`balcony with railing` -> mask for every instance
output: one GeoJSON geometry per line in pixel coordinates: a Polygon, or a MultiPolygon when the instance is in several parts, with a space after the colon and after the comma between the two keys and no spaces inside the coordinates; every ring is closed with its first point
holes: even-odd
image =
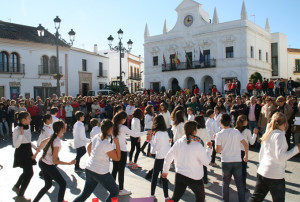
{"type": "Polygon", "coordinates": [[[297,67],[294,67],[294,69],[293,73],[296,74],[300,74],[300,67],[299,66],[295,66],[297,67]]]}
{"type": "Polygon", "coordinates": [[[0,74],[25,74],[25,64],[21,64],[17,65],[11,64],[8,65],[7,63],[0,63],[0,74]]]}
{"type": "Polygon", "coordinates": [[[174,63],[170,63],[165,66],[166,65],[162,64],[162,70],[163,72],[168,71],[176,71],[185,70],[200,69],[211,68],[215,68],[216,66],[216,59],[210,59],[200,64],[200,62],[198,61],[193,61],[189,63],[190,62],[181,62],[180,65],[174,63]]]}
{"type": "Polygon", "coordinates": [[[136,74],[133,73],[129,74],[129,79],[134,80],[142,80],[142,78],[141,74],[136,74]]]}
{"type": "Polygon", "coordinates": [[[105,71],[99,71],[98,76],[98,78],[107,78],[108,76],[107,70],[103,70],[105,71]]]}
{"type": "MultiPolygon", "coordinates": [[[[49,66],[39,65],[38,68],[38,74],[41,76],[53,76],[51,75],[56,74],[56,69],[52,68],[47,67],[49,66]]],[[[62,74],[62,66],[60,66],[59,69],[59,73],[62,74]]]]}

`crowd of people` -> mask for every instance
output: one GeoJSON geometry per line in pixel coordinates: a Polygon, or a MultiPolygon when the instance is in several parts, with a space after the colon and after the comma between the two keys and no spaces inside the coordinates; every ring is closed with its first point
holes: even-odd
{"type": "Polygon", "coordinates": [[[249,87],[247,93],[241,96],[237,89],[238,80],[234,80],[227,85],[235,85],[234,90],[227,88],[226,94],[222,95],[214,89],[211,94],[193,92],[174,93],[171,91],[158,93],[146,91],[142,94],[132,94],[126,93],[105,96],[101,95],[90,97],[53,96],[43,101],[40,97],[11,100],[2,99],[0,104],[1,118],[0,131],[4,141],[8,140],[11,134],[15,150],[13,167],[21,167],[24,171],[13,188],[20,200],[30,201],[23,196],[33,175],[33,165],[38,164],[41,169],[40,176],[45,180],[45,185],[38,193],[33,201],[39,201],[52,185],[52,179],[59,184],[59,191],[57,201],[64,201],[64,195],[67,184],[57,168],[57,164],[68,165],[74,165],[74,171],[78,173],[86,172],[86,181],[82,192],[74,201],[78,202],[87,200],[99,182],[110,193],[105,201],[111,201],[115,197],[132,194],[124,186],[126,165],[133,171],[142,167],[137,164],[140,152],[146,156],[155,159],[153,169],[149,171],[145,177],[152,180],[149,192],[153,198],[160,172],[165,200],[179,201],[188,186],[194,192],[196,201],[205,201],[205,188],[211,186],[207,170],[207,166],[222,167],[222,197],[225,202],[229,201],[229,185],[233,174],[236,183],[239,201],[245,201],[245,192],[249,191],[247,187],[247,167],[249,144],[260,148],[256,187],[252,196],[249,200],[254,202],[263,200],[269,191],[274,201],[285,201],[285,185],[284,176],[286,161],[299,154],[300,146],[299,142],[300,132],[300,105],[295,97],[281,92],[277,93],[270,90],[256,91],[256,97],[249,87]],[[70,162],[63,161],[58,157],[63,136],[68,131],[72,131],[76,153],[76,159],[70,162]],[[170,168],[175,172],[174,192],[171,198],[168,193],[168,182],[167,178],[170,168]],[[89,159],[85,169],[80,168],[80,159],[88,152],[89,159]],[[130,136],[131,148],[129,154],[129,161],[127,164],[128,152],[126,144],[130,136]],[[37,146],[32,143],[32,136],[38,136],[37,146]],[[221,153],[221,163],[216,162],[216,154],[221,153]],[[37,163],[36,155],[43,150],[42,156],[37,163]],[[142,144],[140,136],[146,136],[146,141],[142,144]],[[114,166],[110,174],[110,158],[114,166]],[[90,134],[89,139],[86,132],[90,134]]]}

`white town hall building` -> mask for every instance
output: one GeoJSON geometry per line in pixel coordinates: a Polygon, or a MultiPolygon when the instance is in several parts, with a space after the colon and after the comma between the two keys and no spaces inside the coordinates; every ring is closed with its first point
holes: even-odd
{"type": "Polygon", "coordinates": [[[144,72],[145,74],[145,89],[151,88],[157,91],[163,86],[167,89],[174,89],[178,86],[191,89],[196,84],[200,88],[200,92],[210,92],[212,85],[216,85],[219,91],[223,92],[225,81],[235,78],[239,79],[241,83],[241,91],[245,89],[250,75],[255,72],[261,73],[263,77],[270,78],[287,77],[293,74],[293,69],[287,72],[287,58],[288,52],[286,35],[279,33],[271,34],[268,18],[264,29],[249,20],[245,4],[243,1],[240,19],[233,21],[220,23],[216,8],[214,11],[214,17],[210,19],[209,14],[202,9],[202,5],[192,0],[183,0],[181,4],[175,9],[178,14],[178,18],[175,27],[169,31],[166,20],[163,30],[163,34],[155,36],[150,36],[148,26],[146,24],[144,40],[145,66],[144,72]],[[177,56],[180,61],[180,64],[175,63],[177,56]],[[202,60],[200,65],[200,51],[202,60]]]}

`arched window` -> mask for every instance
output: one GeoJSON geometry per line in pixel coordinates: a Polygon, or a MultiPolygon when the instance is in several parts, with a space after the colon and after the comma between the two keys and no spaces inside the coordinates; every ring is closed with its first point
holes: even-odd
{"type": "Polygon", "coordinates": [[[19,72],[20,70],[19,59],[19,55],[17,53],[13,52],[12,54],[11,52],[10,59],[9,71],[12,72],[19,72]]]}
{"type": "Polygon", "coordinates": [[[8,53],[4,51],[0,52],[0,72],[8,72],[8,53]]]}
{"type": "Polygon", "coordinates": [[[41,59],[41,67],[40,72],[41,70],[43,74],[49,74],[49,60],[48,56],[44,55],[43,55],[41,59]]]}
{"type": "Polygon", "coordinates": [[[50,74],[55,74],[56,72],[56,57],[52,56],[50,59],[50,74]]]}

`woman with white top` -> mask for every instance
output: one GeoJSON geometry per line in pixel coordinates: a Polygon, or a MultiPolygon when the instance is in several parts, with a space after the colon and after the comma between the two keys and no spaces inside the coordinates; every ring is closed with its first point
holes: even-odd
{"type": "Polygon", "coordinates": [[[101,133],[101,127],[99,127],[99,123],[98,119],[94,118],[93,117],[90,121],[90,126],[91,124],[92,129],[90,133],[90,138],[92,139],[97,135],[101,133]]]}
{"type": "Polygon", "coordinates": [[[70,165],[75,164],[76,160],[72,160],[71,162],[64,162],[59,159],[58,155],[61,149],[61,140],[63,137],[63,135],[66,131],[65,124],[61,119],[52,124],[54,133],[51,136],[51,137],[43,141],[38,148],[36,154],[35,152],[34,159],[41,149],[45,146],[42,157],[39,161],[39,166],[43,172],[43,176],[45,183],[44,187],[41,189],[33,201],[34,202],[38,202],[51,187],[52,185],[52,179],[58,183],[59,187],[58,197],[57,202],[63,202],[66,188],[66,182],[65,180],[55,165],[61,164],[62,165],[70,165]]]}
{"type": "Polygon", "coordinates": [[[197,132],[197,123],[193,121],[189,121],[184,124],[184,136],[177,141],[169,151],[165,159],[163,169],[162,177],[167,179],[167,177],[171,162],[174,160],[175,162],[175,173],[176,171],[174,188],[172,200],[178,202],[183,195],[188,185],[194,193],[196,197],[197,202],[205,202],[205,193],[202,179],[203,177],[203,166],[208,166],[210,161],[211,143],[208,143],[206,150],[202,143],[203,143],[200,138],[196,136],[197,132]]]}
{"type": "MultiPolygon", "coordinates": [[[[196,136],[201,138],[202,142],[203,140],[204,144],[207,144],[209,142],[211,142],[211,139],[209,134],[206,128],[205,124],[205,120],[203,115],[198,115],[195,117],[195,121],[197,124],[197,132],[196,136]]],[[[203,166],[204,174],[203,179],[204,187],[207,188],[211,186],[211,184],[208,180],[207,166],[203,166]]]]}
{"type": "MultiPolygon", "coordinates": [[[[154,146],[155,150],[155,159],[151,183],[151,196],[154,196],[157,184],[158,174],[162,172],[164,161],[164,159],[170,148],[169,137],[168,133],[167,132],[167,128],[164,119],[162,115],[159,115],[154,118],[153,123],[152,131],[153,131],[152,139],[150,143],[154,146]]],[[[164,196],[167,201],[169,199],[168,192],[168,180],[162,177],[164,196]]]]}
{"type": "Polygon", "coordinates": [[[44,124],[41,130],[41,132],[37,141],[37,146],[39,147],[43,140],[44,140],[50,137],[53,133],[52,125],[53,121],[52,116],[49,114],[47,114],[43,116],[43,122],[44,124]]]}
{"type": "Polygon", "coordinates": [[[104,119],[101,124],[101,134],[96,135],[92,140],[92,141],[88,146],[88,153],[90,157],[87,163],[86,168],[86,178],[85,185],[83,191],[73,202],[84,202],[92,193],[95,189],[98,183],[102,185],[106,189],[110,192],[105,201],[110,202],[113,197],[117,197],[119,193],[119,189],[114,179],[110,173],[110,157],[114,161],[119,161],[121,157],[121,154],[119,140],[118,138],[114,138],[114,143],[116,146],[115,150],[113,146],[109,141],[111,135],[113,130],[113,125],[112,121],[108,119],[104,119]]]}
{"type": "Polygon", "coordinates": [[[173,137],[173,136],[171,128],[172,128],[171,121],[170,112],[169,112],[167,107],[165,103],[163,101],[160,105],[159,113],[160,111],[160,113],[163,117],[166,124],[167,129],[169,137],[172,141],[173,137]]]}
{"type": "Polygon", "coordinates": [[[221,111],[221,107],[217,106],[215,107],[214,108],[214,119],[218,127],[221,128],[221,125],[220,120],[222,115],[221,111]]]}
{"type": "Polygon", "coordinates": [[[179,111],[176,112],[174,117],[174,121],[172,129],[172,131],[174,135],[174,143],[184,135],[184,111],[179,110],[179,111]]]}
{"type": "Polygon", "coordinates": [[[29,201],[31,200],[24,197],[24,193],[28,186],[33,175],[33,165],[36,165],[36,162],[33,157],[31,141],[31,132],[30,127],[31,117],[28,111],[23,111],[15,113],[15,120],[17,120],[18,124],[14,129],[13,134],[13,145],[15,148],[13,168],[19,167],[23,169],[23,173],[20,176],[17,182],[12,189],[18,195],[17,200],[25,201],[29,201]]]}
{"type": "MultiPolygon", "coordinates": [[[[145,116],[144,121],[144,125],[145,131],[148,131],[152,129],[154,114],[154,107],[152,105],[148,105],[145,109],[145,113],[144,111],[145,116]]],[[[141,151],[145,156],[146,154],[144,151],[144,150],[148,144],[149,142],[150,141],[146,140],[143,145],[141,149],[141,151]]],[[[147,156],[148,155],[150,154],[150,147],[148,146],[147,156]]]]}
{"type": "MultiPolygon", "coordinates": [[[[128,167],[134,170],[139,168],[139,166],[137,164],[138,157],[140,152],[140,137],[136,137],[130,136],[131,145],[131,149],[129,155],[129,162],[128,167]],[[136,151],[134,159],[134,163],[132,160],[133,154],[136,149],[136,151]]],[[[133,113],[133,117],[131,123],[131,128],[135,133],[141,132],[141,121],[143,118],[143,113],[141,109],[137,108],[136,108],[133,113]]]]}
{"type": "MultiPolygon", "coordinates": [[[[235,129],[239,130],[243,136],[245,140],[248,145],[250,144],[252,145],[255,143],[258,132],[258,129],[256,128],[254,129],[254,133],[255,134],[251,135],[251,132],[248,128],[247,130],[248,123],[247,116],[245,115],[239,115],[236,124],[235,129]]],[[[242,143],[241,144],[241,148],[242,166],[242,177],[244,188],[246,192],[250,190],[247,187],[246,181],[247,175],[247,162],[244,161],[245,151],[245,149],[242,143]]]]}
{"type": "Polygon", "coordinates": [[[113,121],[114,126],[113,127],[113,138],[118,138],[119,140],[121,153],[121,157],[120,161],[113,161],[113,167],[112,174],[115,180],[116,180],[116,176],[118,172],[119,188],[119,195],[127,195],[131,194],[131,192],[124,189],[124,175],[127,158],[126,136],[127,135],[129,135],[133,137],[139,137],[143,135],[150,134],[151,134],[151,131],[139,132],[135,132],[131,130],[126,126],[122,125],[127,121],[127,116],[126,112],[122,111],[121,111],[114,116],[113,121]]]}
{"type": "Polygon", "coordinates": [[[130,127],[130,124],[133,117],[132,118],[133,111],[134,113],[135,106],[133,102],[133,100],[130,100],[128,105],[126,107],[125,112],[126,112],[128,117],[127,118],[127,127],[130,127]]]}
{"type": "Polygon", "coordinates": [[[284,177],[286,165],[287,161],[294,156],[299,153],[300,149],[300,143],[292,149],[288,151],[288,145],[286,141],[285,132],[288,125],[286,116],[282,113],[276,112],[272,117],[270,124],[267,128],[266,132],[261,139],[262,143],[259,155],[259,165],[257,173],[257,180],[254,192],[252,196],[249,201],[252,202],[259,202],[263,201],[265,197],[268,193],[270,191],[273,201],[285,201],[285,181],[284,177]]]}

